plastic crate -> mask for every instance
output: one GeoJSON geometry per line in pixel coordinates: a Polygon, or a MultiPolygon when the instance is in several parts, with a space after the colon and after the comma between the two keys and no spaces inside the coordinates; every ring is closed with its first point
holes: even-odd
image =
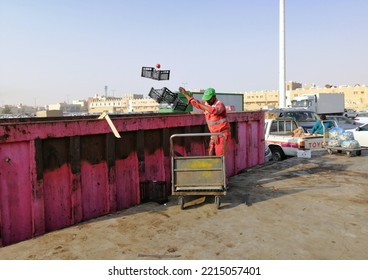
{"type": "Polygon", "coordinates": [[[162,102],[162,90],[160,89],[155,89],[152,87],[148,95],[157,102],[160,103],[162,102]]]}
{"type": "Polygon", "coordinates": [[[158,80],[169,80],[170,74],[170,70],[158,70],[154,69],[152,78],[158,80]]]}
{"type": "Polygon", "coordinates": [[[164,204],[164,203],[168,202],[168,197],[166,189],[166,182],[164,181],[148,180],[140,182],[140,191],[141,203],[152,202],[156,202],[160,204],[164,204]]]}
{"type": "Polygon", "coordinates": [[[152,67],[142,67],[141,73],[141,77],[151,78],[153,77],[153,73],[155,69],[152,67]]]}
{"type": "Polygon", "coordinates": [[[161,89],[157,89],[151,88],[151,89],[148,95],[152,98],[157,102],[159,103],[164,102],[170,104],[174,104],[178,99],[178,94],[176,93],[171,92],[168,88],[165,87],[161,89]]]}
{"type": "Polygon", "coordinates": [[[176,110],[181,111],[185,111],[187,108],[188,104],[183,103],[180,99],[179,99],[175,100],[175,101],[173,105],[173,109],[176,110]]]}
{"type": "Polygon", "coordinates": [[[141,73],[141,77],[149,78],[157,80],[169,80],[170,76],[170,70],[158,70],[152,67],[142,67],[141,73]]]}
{"type": "Polygon", "coordinates": [[[166,102],[166,103],[173,104],[175,103],[173,102],[176,102],[178,98],[178,94],[176,93],[171,92],[168,88],[164,87],[163,89],[162,87],[162,100],[166,102]]]}

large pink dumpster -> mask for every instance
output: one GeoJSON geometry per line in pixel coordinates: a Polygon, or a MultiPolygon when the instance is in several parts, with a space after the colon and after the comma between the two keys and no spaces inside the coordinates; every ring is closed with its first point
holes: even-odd
{"type": "MultiPolygon", "coordinates": [[[[0,244],[4,246],[72,225],[87,220],[128,208],[141,203],[140,187],[142,182],[157,181],[166,183],[166,192],[169,196],[171,189],[171,179],[169,145],[169,139],[172,134],[208,132],[203,115],[186,113],[180,114],[131,114],[110,116],[121,137],[116,139],[105,119],[100,120],[96,117],[2,120],[0,124],[0,244]]],[[[242,170],[264,162],[264,112],[233,112],[228,114],[232,130],[232,136],[228,153],[226,157],[227,175],[232,176],[242,170]]],[[[184,154],[202,153],[206,152],[206,142],[197,138],[177,143],[177,150],[184,154]]]]}

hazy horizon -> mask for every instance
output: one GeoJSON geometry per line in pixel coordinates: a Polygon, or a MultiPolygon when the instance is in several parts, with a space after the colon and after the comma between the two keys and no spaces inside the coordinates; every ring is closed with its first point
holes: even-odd
{"type": "MultiPolygon", "coordinates": [[[[165,86],[174,92],[180,86],[195,89],[214,87],[219,92],[240,92],[278,89],[279,0],[180,1],[158,0],[154,1],[142,0],[133,1],[113,0],[100,1],[96,0],[63,1],[49,0],[0,0],[0,101],[4,104],[42,105],[91,97],[97,94],[104,94],[104,87],[108,85],[108,94],[117,97],[133,93],[147,95],[151,87],[160,88],[165,86]],[[162,70],[171,70],[170,81],[157,81],[140,77],[141,66],[152,67],[160,62],[162,70]]],[[[365,66],[368,62],[366,30],[368,26],[368,1],[360,0],[291,1],[285,0],[286,26],[286,80],[322,86],[326,84],[343,85],[368,84],[365,66]]]]}

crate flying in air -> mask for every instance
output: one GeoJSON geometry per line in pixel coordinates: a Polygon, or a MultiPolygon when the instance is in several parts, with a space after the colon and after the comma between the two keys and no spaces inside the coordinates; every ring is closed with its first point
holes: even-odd
{"type": "Polygon", "coordinates": [[[150,78],[150,79],[159,80],[169,80],[170,74],[170,70],[160,70],[156,69],[153,67],[142,67],[141,73],[141,77],[150,78]]]}

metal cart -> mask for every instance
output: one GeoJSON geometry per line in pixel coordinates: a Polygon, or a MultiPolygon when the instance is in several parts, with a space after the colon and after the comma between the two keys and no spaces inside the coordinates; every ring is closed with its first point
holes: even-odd
{"type": "MultiPolygon", "coordinates": [[[[323,144],[324,149],[326,149],[329,154],[332,155],[334,152],[339,153],[346,153],[347,156],[350,157],[354,154],[357,156],[361,156],[362,149],[363,150],[364,150],[368,149],[367,147],[351,148],[346,148],[339,146],[331,146],[327,145],[328,141],[328,137],[327,136],[328,132],[325,128],[324,123],[325,122],[327,121],[323,121],[322,123],[325,133],[323,134],[324,138],[323,144]]],[[[338,127],[335,121],[335,127],[338,127]]]]}
{"type": "Polygon", "coordinates": [[[340,153],[344,152],[346,153],[348,157],[350,157],[355,153],[356,156],[361,156],[361,151],[363,150],[367,150],[368,148],[363,147],[352,149],[354,148],[346,148],[339,146],[325,146],[325,148],[330,155],[334,153],[335,152],[340,153]]]}
{"type": "Polygon", "coordinates": [[[183,210],[184,208],[184,197],[188,195],[196,195],[215,196],[215,205],[218,210],[220,207],[220,197],[226,194],[226,179],[225,156],[182,156],[174,150],[174,139],[181,137],[192,137],[215,136],[223,137],[224,141],[224,150],[226,146],[226,141],[225,136],[221,133],[193,133],[189,134],[175,134],[170,137],[171,165],[172,177],[172,195],[178,195],[178,203],[183,210]]]}

